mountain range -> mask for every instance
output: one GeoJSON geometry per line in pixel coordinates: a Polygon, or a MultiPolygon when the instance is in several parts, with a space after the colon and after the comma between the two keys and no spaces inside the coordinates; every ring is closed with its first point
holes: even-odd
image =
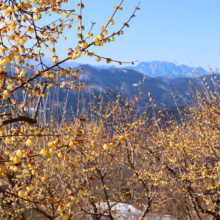
{"type": "MultiPolygon", "coordinates": [[[[111,93],[111,96],[114,100],[119,92],[122,97],[131,101],[135,99],[135,96],[139,94],[140,90],[142,91],[139,107],[141,110],[150,103],[148,93],[150,92],[156,103],[159,108],[169,108],[177,106],[183,106],[190,103],[193,95],[193,91],[190,84],[189,85],[189,80],[193,81],[198,88],[200,88],[199,81],[194,78],[190,78],[192,79],[182,77],[171,79],[166,78],[162,77],[153,77],[147,76],[143,84],[140,84],[144,77],[144,74],[134,70],[125,68],[117,68],[113,67],[106,69],[99,68],[88,65],[81,65],[79,66],[85,70],[79,73],[79,79],[80,83],[89,83],[85,88],[85,90],[80,92],[76,90],[70,90],[67,102],[67,109],[71,108],[76,112],[78,97],[88,103],[92,101],[96,102],[95,97],[99,97],[101,93],[102,95],[107,102],[107,95],[111,93]],[[177,98],[174,101],[173,95],[177,98]]],[[[59,89],[59,100],[63,100],[64,97],[67,97],[67,90],[63,89],[59,89]]],[[[210,76],[207,76],[207,83],[210,84],[210,88],[214,90],[210,76]]],[[[57,107],[62,106],[62,101],[61,101],[57,107]]],[[[85,105],[81,103],[81,107],[85,107],[85,105]]],[[[216,80],[220,79],[218,75],[216,80]]],[[[200,75],[200,79],[204,78],[200,75]]],[[[61,79],[59,83],[63,80],[66,79],[61,79]]],[[[55,99],[53,97],[51,100],[55,99]]],[[[78,67],[74,68],[77,69],[78,67]]]]}
{"type": "Polygon", "coordinates": [[[207,74],[207,71],[205,70],[201,67],[193,68],[195,67],[189,67],[185,65],[180,65],[178,66],[174,63],[167,62],[163,61],[154,61],[150,62],[141,62],[136,66],[130,66],[126,68],[132,69],[139,72],[144,74],[148,76],[155,77],[166,77],[170,76],[172,78],[182,77],[183,75],[192,77],[196,75],[195,74],[193,71],[195,69],[198,75],[201,76],[207,74]]]}
{"type": "MultiPolygon", "coordinates": [[[[206,75],[207,71],[201,67],[196,67],[198,68],[191,67],[184,65],[177,65],[174,63],[162,61],[153,61],[151,62],[141,62],[136,65],[137,66],[116,67],[113,65],[90,65],[93,67],[100,69],[107,69],[111,68],[120,69],[125,69],[123,68],[134,70],[151,77],[166,77],[170,76],[172,78],[176,78],[184,76],[188,76],[192,77],[196,74],[193,72],[194,68],[199,76],[206,75]]],[[[59,65],[64,68],[69,67],[74,68],[83,64],[78,63],[74,61],[69,61],[59,65]]],[[[50,58],[46,57],[43,58],[43,59],[46,65],[49,66],[53,65],[53,64],[50,58]]]]}
{"type": "MultiPolygon", "coordinates": [[[[128,66],[124,68],[135,70],[148,76],[155,77],[168,77],[168,76],[172,78],[182,77],[183,75],[186,76],[192,77],[196,75],[195,74],[193,71],[195,69],[197,74],[200,76],[208,74],[207,73],[207,71],[201,67],[193,68],[195,67],[189,67],[185,65],[179,65],[179,66],[174,63],[162,61],[154,61],[150,62],[140,62],[138,65],[134,66],[128,66]]],[[[101,69],[116,68],[114,65],[110,66],[103,65],[95,66],[95,65],[92,67],[96,67],[101,69]]]]}
{"type": "MultiPolygon", "coordinates": [[[[114,66],[95,66],[79,64],[75,62],[66,62],[64,67],[71,66],[75,71],[80,67],[84,69],[84,71],[79,73],[78,76],[80,83],[88,83],[88,84],[83,91],[61,89],[58,87],[53,86],[50,90],[49,96],[49,100],[47,107],[50,110],[55,109],[58,113],[63,107],[65,102],[67,101],[67,112],[71,112],[71,108],[76,113],[79,99],[81,101],[79,105],[81,110],[86,108],[85,102],[89,103],[90,101],[99,102],[93,97],[99,97],[101,93],[105,101],[108,101],[107,95],[111,94],[112,99],[115,100],[117,95],[119,92],[124,99],[134,100],[135,96],[139,94],[140,90],[142,91],[141,97],[139,105],[140,110],[144,108],[146,105],[150,104],[148,94],[150,92],[156,103],[159,108],[171,108],[177,106],[183,106],[190,102],[192,94],[189,89],[190,88],[189,79],[186,75],[192,76],[191,79],[198,87],[199,85],[195,73],[192,72],[193,68],[184,65],[178,66],[173,63],[155,61],[151,62],[142,62],[135,66],[118,68],[114,66]],[[139,82],[143,81],[144,76],[146,77],[145,81],[142,85],[139,82]],[[173,95],[177,98],[174,100],[173,95]],[[170,80],[167,76],[171,76],[170,80]]],[[[207,75],[207,71],[200,67],[195,69],[202,80],[202,75],[207,75]]],[[[67,78],[60,78],[57,83],[61,84],[67,78]]],[[[46,60],[48,66],[52,65],[51,64],[49,59],[46,60]]],[[[211,84],[211,80],[209,76],[207,78],[207,82],[211,84]]],[[[29,76],[34,75],[33,71],[29,71],[29,76]]],[[[218,75],[216,79],[220,79],[218,75]]],[[[209,87],[213,90],[213,86],[209,87]]],[[[68,86],[69,82],[65,85],[68,86]]]]}

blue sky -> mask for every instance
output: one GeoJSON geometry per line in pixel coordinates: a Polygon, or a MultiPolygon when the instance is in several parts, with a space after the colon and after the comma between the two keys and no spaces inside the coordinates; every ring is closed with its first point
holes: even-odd
{"type": "MultiPolygon", "coordinates": [[[[191,61],[195,67],[201,66],[207,70],[208,64],[214,69],[220,66],[219,52],[220,50],[220,41],[219,37],[220,33],[220,16],[219,12],[220,4],[220,0],[213,0],[211,1],[203,0],[141,0],[141,10],[136,12],[136,16],[130,23],[130,28],[126,28],[123,36],[116,37],[115,41],[102,47],[94,47],[90,50],[95,52],[99,55],[109,57],[116,60],[127,61],[139,60],[148,62],[155,60],[173,62],[180,64],[185,64],[191,66],[191,61]]],[[[83,23],[86,28],[85,34],[90,29],[91,21],[96,22],[93,33],[97,36],[100,32],[100,26],[106,23],[109,17],[114,10],[113,5],[119,4],[120,0],[82,0],[86,7],[83,11],[83,23]]],[[[115,17],[115,25],[109,29],[109,34],[113,31],[117,31],[126,20],[130,17],[140,0],[124,0],[123,7],[124,11],[119,11],[115,17]]],[[[76,37],[77,31],[76,32],[77,23],[73,29],[66,31],[67,41],[61,38],[59,41],[60,45],[57,49],[60,58],[65,58],[68,47],[75,47],[77,41],[76,37]]],[[[83,63],[105,65],[105,61],[97,63],[94,58],[89,58],[84,55],[76,62],[83,63]]],[[[65,7],[70,8],[78,9],[75,5],[78,1],[71,0],[65,7]]],[[[47,18],[43,17],[40,23],[44,23],[47,18]]]]}

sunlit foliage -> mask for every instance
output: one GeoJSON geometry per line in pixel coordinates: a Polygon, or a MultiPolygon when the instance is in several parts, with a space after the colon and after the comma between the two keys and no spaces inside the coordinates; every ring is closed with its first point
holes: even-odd
{"type": "Polygon", "coordinates": [[[219,110],[219,85],[210,69],[210,77],[213,82],[214,87],[198,79],[198,84],[190,82],[194,102],[187,106],[184,112],[179,111],[180,117],[179,121],[164,114],[165,111],[154,111],[157,106],[150,92],[149,95],[151,117],[147,109],[138,110],[138,103],[141,99],[141,92],[132,100],[122,98],[120,92],[114,101],[110,97],[108,102],[104,104],[103,97],[99,96],[97,105],[90,104],[89,114],[68,118],[64,110],[62,122],[56,120],[51,117],[50,123],[46,124],[38,121],[39,109],[43,99],[47,97],[48,89],[52,86],[56,86],[62,89],[82,89],[86,85],[75,84],[78,80],[77,74],[84,69],[74,71],[70,68],[63,68],[59,65],[68,60],[75,60],[84,55],[94,57],[99,61],[104,58],[107,63],[113,62],[123,63],[109,58],[105,58],[90,51],[93,46],[102,46],[106,43],[112,42],[120,35],[124,34],[124,28],[129,26],[128,22],[135,16],[138,6],[127,22],[117,32],[108,33],[108,26],[115,23],[114,16],[118,11],[123,10],[121,1],[119,5],[115,5],[113,13],[105,24],[100,27],[100,34],[94,37],[92,33],[95,23],[93,23],[90,31],[84,34],[82,10],[86,6],[81,2],[76,4],[76,9],[65,10],[61,8],[68,1],[50,0],[17,1],[7,0],[1,2],[1,25],[0,34],[1,38],[0,61],[0,97],[1,101],[0,136],[1,145],[0,152],[0,215],[2,219],[40,219],[85,219],[89,217],[95,220],[106,218],[113,219],[115,215],[114,206],[118,203],[131,203],[143,211],[139,219],[143,220],[149,212],[157,212],[172,215],[179,219],[204,219],[209,218],[220,219],[219,177],[219,133],[220,129],[219,110]],[[68,48],[66,59],[60,60],[56,52],[58,45],[57,40],[64,32],[66,28],[72,29],[76,23],[75,33],[79,40],[68,48]],[[60,18],[39,28],[38,23],[44,14],[65,14],[66,20],[60,18]],[[44,64],[42,47],[51,52],[51,58],[54,65],[49,67],[44,64]],[[58,85],[58,79],[72,76],[72,80],[69,84],[64,80],[62,84],[58,85]],[[39,62],[39,69],[30,64],[32,60],[39,62]],[[31,69],[35,69],[35,75],[30,76],[26,73],[31,69]],[[34,43],[34,47],[28,44],[29,39],[34,43]],[[8,70],[9,66],[14,70],[14,74],[8,70]],[[19,92],[23,94],[22,99],[18,97],[19,92]]]}

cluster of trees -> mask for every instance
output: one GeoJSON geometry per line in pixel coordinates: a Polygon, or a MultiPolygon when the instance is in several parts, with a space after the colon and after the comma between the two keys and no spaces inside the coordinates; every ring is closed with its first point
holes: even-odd
{"type": "MultiPolygon", "coordinates": [[[[115,219],[115,206],[120,203],[132,204],[142,210],[142,215],[138,218],[144,220],[149,212],[169,214],[179,219],[220,219],[219,202],[219,115],[218,92],[205,91],[206,87],[204,85],[204,91],[194,90],[197,97],[196,105],[192,105],[184,112],[180,111],[181,123],[174,118],[164,115],[165,110],[157,111],[149,117],[147,108],[144,114],[140,114],[137,107],[140,96],[137,96],[135,101],[124,100],[119,94],[116,101],[109,100],[106,104],[100,96],[99,105],[90,105],[88,117],[72,118],[64,117],[61,124],[53,119],[48,126],[32,125],[22,122],[17,126],[6,126],[1,131],[1,167],[0,171],[1,177],[1,215],[3,219],[32,219],[36,218],[49,219],[85,219],[89,217],[94,220],[103,219],[115,219]]],[[[151,108],[156,107],[153,99],[149,93],[149,98],[152,103],[151,108]]]]}
{"type": "MultiPolygon", "coordinates": [[[[66,27],[72,28],[74,10],[63,10],[61,6],[69,1],[65,0],[27,0],[23,1],[8,0],[0,2],[0,6],[2,13],[0,17],[1,26],[0,33],[0,98],[1,102],[0,129],[0,213],[1,219],[51,219],[84,219],[88,218],[96,220],[105,218],[114,219],[114,206],[119,203],[129,203],[141,208],[142,212],[138,219],[143,220],[148,212],[156,212],[171,214],[179,219],[220,219],[219,174],[219,144],[220,120],[218,83],[210,73],[216,90],[211,92],[207,84],[200,81],[201,89],[192,85],[195,102],[187,109],[189,113],[179,111],[181,118],[180,124],[173,118],[164,115],[164,111],[154,111],[150,118],[147,110],[141,115],[137,107],[141,94],[132,101],[123,99],[119,94],[116,101],[110,100],[106,104],[100,96],[98,105],[90,105],[89,114],[74,118],[65,118],[65,112],[61,123],[52,118],[48,124],[38,120],[39,109],[51,86],[57,86],[64,89],[83,89],[83,85],[76,86],[78,71],[60,67],[64,61],[77,59],[84,53],[88,56],[95,56],[99,60],[106,59],[107,64],[114,60],[97,55],[88,49],[93,46],[102,46],[108,42],[114,41],[115,37],[124,33],[124,27],[129,27],[128,22],[134,17],[138,7],[120,30],[108,35],[107,27],[114,24],[114,16],[122,7],[123,0],[115,8],[106,25],[101,25],[101,33],[89,43],[89,38],[93,35],[90,30],[84,37],[84,31],[82,11],[85,6],[81,1],[77,4],[80,13],[76,14],[78,35],[79,41],[75,49],[69,48],[67,58],[59,62],[55,47],[58,39],[66,27]],[[43,14],[49,13],[63,14],[68,20],[61,19],[41,27],[37,25],[43,14]],[[41,45],[48,49],[52,54],[53,66],[48,67],[43,63],[41,45]],[[27,68],[34,69],[35,67],[29,64],[31,59],[37,61],[41,67],[33,77],[26,76],[27,68]],[[65,80],[60,86],[56,80],[62,78],[64,73],[73,80],[68,84],[65,80]],[[29,39],[35,42],[33,47],[28,44],[29,39]],[[8,71],[8,67],[14,68],[15,73],[8,71]],[[22,100],[18,96],[19,92],[24,94],[22,100]]],[[[156,107],[153,97],[149,94],[152,109],[156,107]]]]}

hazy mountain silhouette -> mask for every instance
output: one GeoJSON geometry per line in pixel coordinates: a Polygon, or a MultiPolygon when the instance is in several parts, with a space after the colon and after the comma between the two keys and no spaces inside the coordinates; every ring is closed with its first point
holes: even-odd
{"type": "MultiPolygon", "coordinates": [[[[141,62],[136,66],[116,67],[113,65],[89,65],[95,68],[103,69],[107,69],[112,68],[122,69],[126,68],[127,69],[131,69],[152,77],[166,77],[170,76],[172,78],[182,77],[183,75],[193,77],[195,77],[195,73],[193,73],[193,67],[189,67],[185,65],[182,65],[178,66],[174,63],[162,61],[154,61],[150,62],[141,62]]],[[[85,65],[84,64],[80,64],[74,61],[69,61],[62,64],[61,65],[62,68],[69,67],[74,68],[81,65],[85,65]]],[[[198,68],[195,68],[197,73],[199,76],[206,75],[207,71],[201,67],[196,67],[198,68]]],[[[49,66],[53,65],[51,58],[45,57],[43,59],[47,66],[49,66]]]]}
{"type": "MultiPolygon", "coordinates": [[[[183,74],[187,76],[188,74],[190,77],[194,77],[195,75],[195,73],[193,73],[193,67],[189,67],[185,65],[182,65],[178,66],[174,63],[167,62],[163,61],[153,61],[151,62],[141,62],[136,66],[130,66],[125,68],[127,68],[135,70],[149,76],[154,77],[166,77],[170,76],[172,78],[181,77],[183,74]]],[[[205,70],[201,67],[196,67],[198,68],[195,68],[199,76],[201,76],[207,74],[207,71],[205,70]]]]}
{"type": "MultiPolygon", "coordinates": [[[[135,99],[135,95],[139,95],[140,89],[142,92],[139,107],[141,109],[150,104],[148,94],[150,92],[154,98],[156,103],[159,108],[169,108],[177,105],[182,106],[186,104],[184,98],[190,101],[192,94],[189,90],[190,86],[187,80],[181,75],[172,79],[168,79],[167,77],[163,77],[163,72],[162,76],[156,77],[146,76],[144,84],[140,84],[142,81],[145,74],[132,69],[111,67],[109,68],[103,68],[86,65],[79,65],[75,63],[72,65],[78,66],[73,68],[73,70],[79,69],[79,66],[85,70],[78,74],[79,81],[76,83],[88,83],[84,91],[61,89],[59,87],[53,86],[50,90],[49,101],[47,108],[52,109],[56,109],[59,113],[67,99],[67,111],[70,112],[71,108],[75,113],[78,105],[78,98],[87,102],[97,102],[99,101],[95,98],[102,94],[105,101],[108,101],[107,95],[111,94],[112,99],[115,100],[118,93],[120,92],[121,96],[131,101],[135,99]],[[172,93],[179,99],[174,101],[172,93]]],[[[169,65],[164,62],[160,62],[161,66],[165,65],[169,71],[175,72],[175,68],[177,68],[174,63],[169,65]]],[[[61,84],[63,80],[68,80],[67,87],[71,78],[60,78],[57,83],[61,84]]],[[[33,70],[29,70],[27,73],[27,77],[34,75],[33,70]]],[[[18,91],[18,96],[20,100],[23,96],[21,91],[18,91]]],[[[198,86],[200,85],[194,77],[192,80],[198,86]]],[[[208,84],[212,82],[208,75],[207,80],[208,84]]],[[[201,69],[200,74],[204,73],[207,74],[205,70],[201,69]]],[[[81,109],[87,105],[80,103],[81,109]]],[[[157,70],[155,71],[159,76],[159,69],[154,66],[157,70]]],[[[191,68],[183,66],[187,71],[191,68]]],[[[213,86],[209,87],[214,90],[213,86]]],[[[219,79],[219,75],[217,79],[219,79]]]]}

